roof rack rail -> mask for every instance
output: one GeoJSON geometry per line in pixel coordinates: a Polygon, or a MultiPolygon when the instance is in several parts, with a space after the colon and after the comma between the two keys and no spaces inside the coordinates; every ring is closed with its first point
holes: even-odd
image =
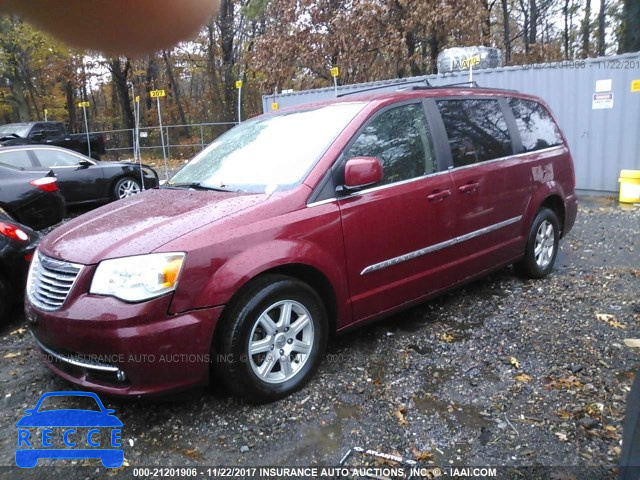
{"type": "Polygon", "coordinates": [[[476,81],[459,82],[447,84],[439,85],[419,86],[415,86],[411,87],[412,90],[433,89],[437,88],[454,87],[465,88],[463,87],[474,88],[480,88],[476,81]]]}
{"type": "Polygon", "coordinates": [[[351,92],[347,92],[337,95],[337,98],[347,96],[385,88],[400,86],[407,86],[416,83],[424,83],[425,85],[419,87],[424,88],[430,88],[430,85],[427,79],[422,79],[420,80],[405,82],[389,83],[391,84],[380,85],[364,89],[351,92]]]}
{"type": "Polygon", "coordinates": [[[488,88],[492,90],[498,90],[510,92],[518,92],[518,90],[493,87],[480,87],[476,81],[466,82],[460,82],[440,85],[418,86],[412,86],[410,90],[440,89],[438,88],[448,88],[452,87],[457,88],[488,88]]]}

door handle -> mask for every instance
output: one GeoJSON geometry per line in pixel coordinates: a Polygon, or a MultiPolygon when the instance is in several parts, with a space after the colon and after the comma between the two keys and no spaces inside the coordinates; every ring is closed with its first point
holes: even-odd
{"type": "Polygon", "coordinates": [[[427,196],[427,199],[432,202],[438,202],[443,200],[451,195],[451,191],[449,190],[445,190],[441,191],[437,191],[427,196]]]}
{"type": "Polygon", "coordinates": [[[462,193],[471,193],[477,191],[479,187],[479,183],[469,183],[458,187],[458,190],[462,193]]]}

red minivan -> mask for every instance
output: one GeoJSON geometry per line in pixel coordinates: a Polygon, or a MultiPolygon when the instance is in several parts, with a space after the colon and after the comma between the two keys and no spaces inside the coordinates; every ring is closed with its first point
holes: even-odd
{"type": "Polygon", "coordinates": [[[320,364],[330,334],[393,313],[510,264],[529,277],[542,278],[552,270],[560,238],[573,227],[577,210],[572,159],[562,134],[546,105],[538,98],[511,91],[465,87],[416,87],[392,93],[362,95],[278,111],[244,122],[212,143],[159,188],[103,207],[64,224],[44,239],[32,261],[27,288],[26,314],[35,340],[52,371],[76,385],[105,394],[131,396],[156,394],[221,380],[232,392],[255,402],[275,400],[303,387],[320,364]]]}

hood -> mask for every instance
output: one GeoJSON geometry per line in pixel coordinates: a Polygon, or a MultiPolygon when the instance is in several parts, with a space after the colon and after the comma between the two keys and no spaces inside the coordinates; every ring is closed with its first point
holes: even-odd
{"type": "Polygon", "coordinates": [[[203,226],[220,220],[265,201],[269,196],[265,194],[240,194],[220,192],[170,189],[154,189],[110,204],[81,216],[62,225],[45,237],[39,249],[46,255],[72,262],[88,265],[97,263],[105,259],[150,253],[167,243],[203,226]]]}

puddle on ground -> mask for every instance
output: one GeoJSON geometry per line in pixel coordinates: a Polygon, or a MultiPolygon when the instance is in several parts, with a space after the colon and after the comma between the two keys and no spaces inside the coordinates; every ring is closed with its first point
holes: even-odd
{"type": "Polygon", "coordinates": [[[478,430],[489,425],[489,421],[480,415],[480,411],[478,407],[465,404],[458,404],[454,402],[447,402],[436,399],[433,395],[427,393],[422,396],[414,396],[413,401],[416,408],[421,414],[430,415],[439,414],[445,421],[450,429],[458,429],[461,427],[467,427],[474,431],[478,430]]]}
{"type": "Polygon", "coordinates": [[[360,417],[361,411],[361,405],[353,405],[338,403],[334,405],[334,409],[338,418],[338,419],[342,420],[347,419],[356,419],[360,417]]]}
{"type": "Polygon", "coordinates": [[[323,420],[310,426],[305,426],[300,439],[297,443],[298,447],[290,454],[288,464],[295,464],[301,458],[311,458],[315,456],[319,458],[327,458],[333,456],[342,449],[343,435],[343,422],[356,421],[360,418],[362,407],[359,405],[353,405],[341,403],[334,404],[335,417],[328,420],[323,420]]]}

